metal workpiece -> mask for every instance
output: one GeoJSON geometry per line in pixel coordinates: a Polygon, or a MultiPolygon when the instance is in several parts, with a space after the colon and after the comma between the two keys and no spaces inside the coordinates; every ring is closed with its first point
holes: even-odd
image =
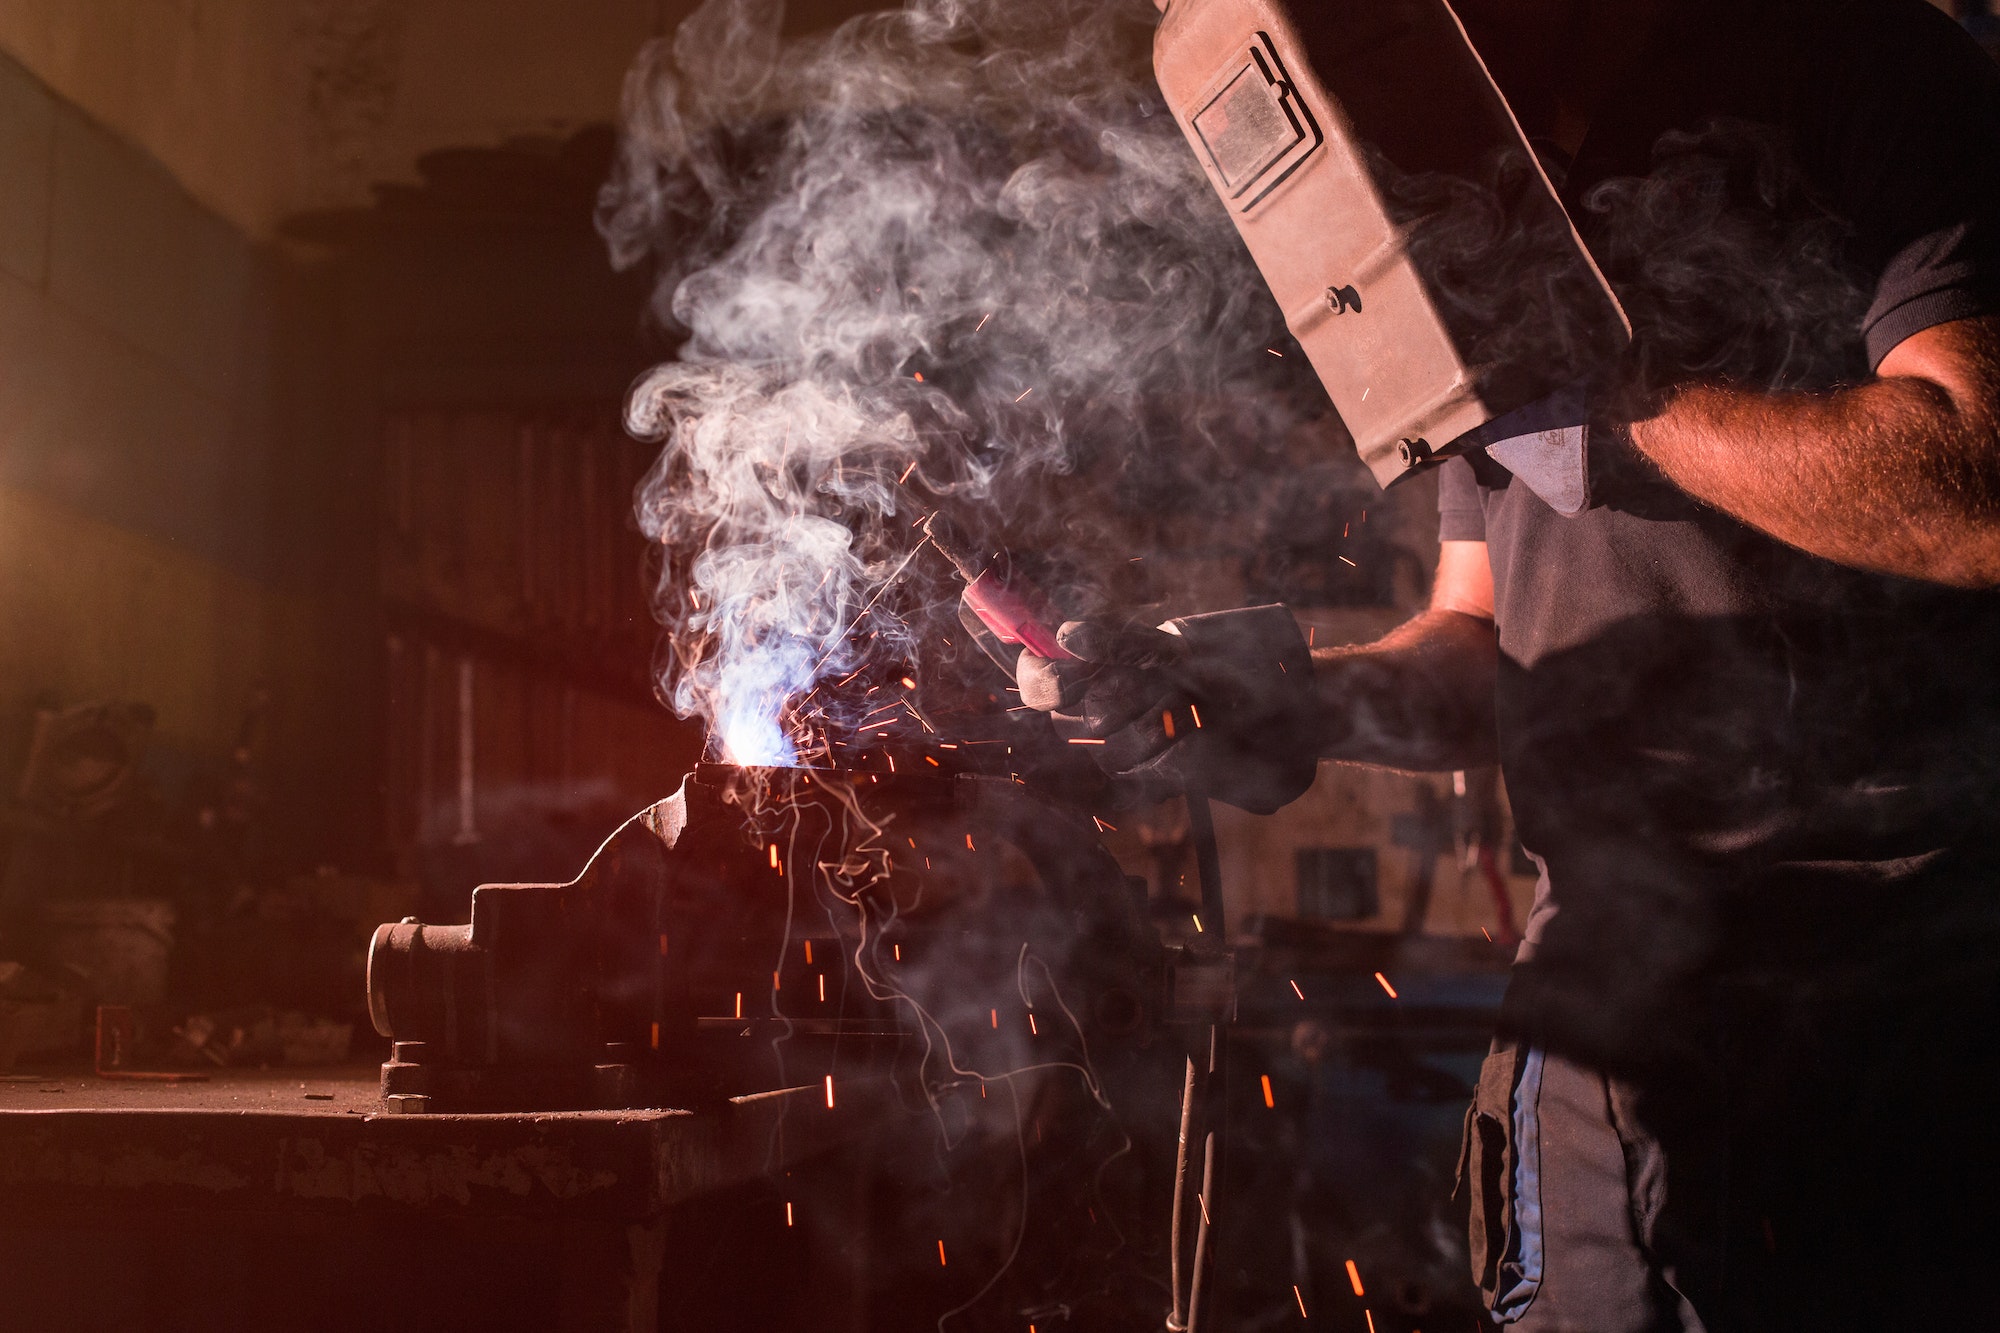
{"type": "MultiPolygon", "coordinates": [[[[701,765],[672,797],[628,819],[570,884],[487,884],[474,891],[469,924],[443,927],[407,920],[377,929],[368,958],[369,1009],[379,1032],[395,1042],[380,1087],[402,1112],[707,1104],[723,1097],[868,1073],[896,1065],[906,1035],[948,1034],[960,1057],[1001,1069],[1065,1049],[1141,1040],[1161,1020],[1167,982],[1159,937],[1091,824],[1009,780],[962,774],[899,775],[701,765]]],[[[905,1076],[923,1080],[922,1061],[903,1061],[905,1076]]]]}

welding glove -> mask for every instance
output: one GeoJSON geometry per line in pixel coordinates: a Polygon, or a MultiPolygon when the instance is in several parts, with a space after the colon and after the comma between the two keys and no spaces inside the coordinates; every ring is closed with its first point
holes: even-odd
{"type": "Polygon", "coordinates": [[[1058,631],[1058,643],[1079,661],[1055,661],[1022,651],[1014,669],[1023,704],[1050,713],[1056,732],[1072,744],[1087,745],[1092,758],[1135,799],[1161,799],[1177,792],[1214,797],[1252,813],[1269,814],[1302,794],[1313,782],[1317,765],[1315,694],[1310,653],[1296,622],[1285,607],[1274,605],[1181,618],[1156,629],[1119,629],[1096,622],[1067,622],[1058,631]]]}

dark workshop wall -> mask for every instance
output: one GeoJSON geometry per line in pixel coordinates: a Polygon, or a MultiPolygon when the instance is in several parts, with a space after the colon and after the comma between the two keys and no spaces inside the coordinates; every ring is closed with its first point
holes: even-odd
{"type": "Polygon", "coordinates": [[[340,684],[345,638],[334,623],[342,600],[341,493],[366,479],[340,476],[321,345],[323,296],[310,269],[284,261],[194,200],[162,166],[51,91],[14,60],[0,55],[0,440],[0,732],[15,750],[30,700],[46,691],[65,701],[120,697],[158,709],[157,744],[170,769],[225,757],[258,681],[273,688],[267,752],[273,808],[286,823],[281,839],[301,857],[331,855],[339,846],[337,801],[311,798],[338,783],[363,780],[340,684]]]}
{"type": "Polygon", "coordinates": [[[566,880],[624,817],[671,792],[698,753],[700,737],[654,699],[650,670],[656,632],[648,608],[645,545],[632,518],[632,489],[656,451],[624,436],[619,411],[625,387],[653,355],[641,338],[642,275],[612,273],[590,218],[613,145],[608,126],[556,141],[532,138],[496,148],[439,150],[420,160],[418,184],[381,188],[375,206],[298,216],[284,233],[327,254],[335,280],[344,396],[353,413],[351,450],[376,477],[373,628],[382,704],[380,837],[393,866],[423,884],[426,919],[451,919],[479,881],[566,880]]]}

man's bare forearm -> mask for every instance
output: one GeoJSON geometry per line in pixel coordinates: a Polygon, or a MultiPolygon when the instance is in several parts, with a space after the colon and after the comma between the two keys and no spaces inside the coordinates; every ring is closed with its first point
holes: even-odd
{"type": "Polygon", "coordinates": [[[1795,547],[1857,568],[1967,587],[2000,585],[2000,321],[1969,320],[1916,334],[1884,359],[1881,379],[1832,392],[1773,394],[1696,385],[1673,392],[1654,416],[1632,426],[1633,442],[1667,477],[1690,494],[1795,547]]]}
{"type": "Polygon", "coordinates": [[[1493,702],[1497,649],[1492,620],[1455,610],[1434,607],[1372,644],[1314,650],[1315,677],[1322,708],[1321,757],[1414,771],[1451,770],[1497,762],[1493,702]]]}

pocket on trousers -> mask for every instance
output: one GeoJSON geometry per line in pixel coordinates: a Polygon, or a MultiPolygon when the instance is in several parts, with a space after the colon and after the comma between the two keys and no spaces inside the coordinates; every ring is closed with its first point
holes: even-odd
{"type": "Polygon", "coordinates": [[[1465,1119],[1456,1192],[1465,1192],[1469,1202],[1468,1235],[1472,1276],[1488,1309],[1500,1322],[1511,1322],[1523,1315],[1539,1290],[1542,1275],[1538,1101],[1543,1052],[1509,1043],[1496,1046],[1483,1063],[1475,1095],[1465,1119]]]}

